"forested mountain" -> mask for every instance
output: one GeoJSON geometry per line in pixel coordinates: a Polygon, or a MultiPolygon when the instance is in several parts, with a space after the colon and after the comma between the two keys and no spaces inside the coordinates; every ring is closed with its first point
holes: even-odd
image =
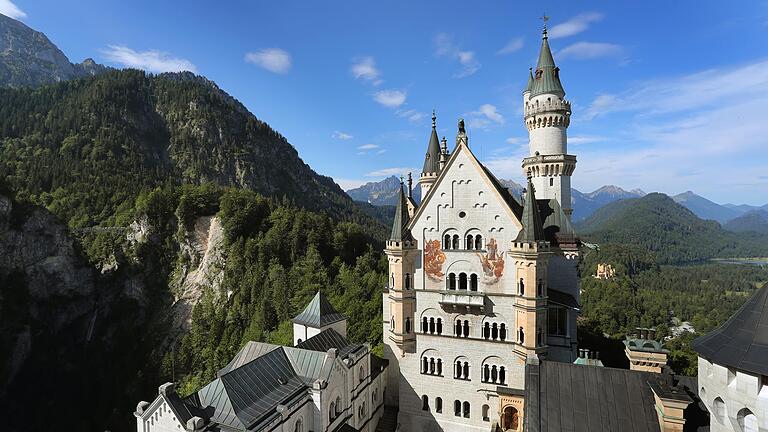
{"type": "Polygon", "coordinates": [[[738,232],[746,232],[750,231],[768,234],[768,210],[757,209],[759,210],[751,210],[735,218],[730,220],[723,225],[723,228],[729,231],[738,232]]]}
{"type": "Polygon", "coordinates": [[[22,23],[4,15],[0,14],[0,87],[11,87],[38,86],[101,73],[108,68],[97,64],[91,59],[87,59],[78,64],[71,63],[64,53],[56,46],[42,33],[31,29],[22,23]]]}
{"type": "Polygon", "coordinates": [[[652,193],[640,198],[617,201],[607,205],[582,222],[577,223],[577,229],[588,241],[598,243],[605,242],[635,245],[657,253],[660,263],[679,263],[704,260],[717,257],[768,256],[768,236],[734,233],[723,230],[717,222],[701,220],[689,210],[662,193],[652,193]]]}
{"type": "Polygon", "coordinates": [[[723,223],[742,214],[739,207],[733,207],[733,208],[718,204],[712,201],[698,195],[690,191],[672,196],[672,199],[690,210],[700,218],[707,220],[714,220],[723,223]]]}

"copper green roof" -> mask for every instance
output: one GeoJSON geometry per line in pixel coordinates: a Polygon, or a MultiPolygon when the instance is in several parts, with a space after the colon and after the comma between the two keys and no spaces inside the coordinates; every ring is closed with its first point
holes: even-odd
{"type": "Polygon", "coordinates": [[[312,300],[300,314],[294,318],[293,322],[318,328],[340,321],[345,319],[344,315],[336,311],[323,293],[319,291],[312,300]]]}
{"type": "Polygon", "coordinates": [[[528,180],[527,191],[525,195],[525,199],[521,218],[522,228],[516,240],[519,242],[533,242],[544,241],[545,237],[538,206],[536,201],[534,188],[530,177],[528,180]]]}
{"type": "Polygon", "coordinates": [[[529,69],[529,76],[525,92],[531,92],[533,87],[534,81],[532,69],[529,69]]]}
{"type": "Polygon", "coordinates": [[[432,128],[423,168],[422,173],[437,173],[439,170],[440,146],[438,136],[436,132],[436,118],[433,111],[432,122],[432,128]]]}
{"type": "Polygon", "coordinates": [[[401,181],[400,186],[398,200],[396,207],[390,239],[391,240],[401,241],[408,238],[409,234],[406,227],[409,220],[408,209],[404,192],[403,191],[403,185],[401,181]]]}
{"type": "Polygon", "coordinates": [[[554,94],[561,98],[566,95],[559,78],[559,68],[556,67],[548,42],[547,34],[545,29],[543,36],[541,48],[534,79],[533,85],[531,91],[531,96],[543,94],[554,94]]]}

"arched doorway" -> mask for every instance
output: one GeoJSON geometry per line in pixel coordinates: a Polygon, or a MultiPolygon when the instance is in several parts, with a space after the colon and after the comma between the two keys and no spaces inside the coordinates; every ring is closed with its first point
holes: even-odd
{"type": "Polygon", "coordinates": [[[519,424],[519,415],[517,409],[513,407],[509,406],[504,409],[502,420],[502,427],[504,431],[517,431],[519,424]]]}

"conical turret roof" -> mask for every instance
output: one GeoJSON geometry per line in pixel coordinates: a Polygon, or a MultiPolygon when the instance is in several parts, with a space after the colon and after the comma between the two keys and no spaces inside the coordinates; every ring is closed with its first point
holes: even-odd
{"type": "Polygon", "coordinates": [[[545,237],[540,214],[536,199],[533,185],[529,177],[521,220],[522,228],[517,237],[516,241],[521,242],[533,242],[544,241],[545,237]]]}
{"type": "Polygon", "coordinates": [[[396,206],[392,229],[390,237],[390,240],[400,241],[409,239],[408,231],[406,227],[409,220],[408,209],[405,196],[403,189],[403,184],[401,180],[398,199],[396,206]]]}
{"type": "Polygon", "coordinates": [[[327,298],[322,292],[318,291],[317,293],[303,311],[299,315],[294,318],[293,322],[318,328],[340,321],[345,319],[344,315],[335,310],[327,298]]]}
{"type": "Polygon", "coordinates": [[[432,120],[432,128],[427,151],[425,156],[425,160],[422,173],[436,173],[439,171],[440,147],[438,136],[436,130],[436,117],[433,111],[432,120]]]}
{"type": "Polygon", "coordinates": [[[548,41],[546,28],[543,33],[542,43],[533,83],[531,90],[531,96],[535,96],[541,94],[554,94],[562,98],[566,95],[559,78],[559,68],[556,67],[552,53],[548,41]]]}
{"type": "Polygon", "coordinates": [[[531,92],[533,87],[534,81],[532,69],[529,69],[529,76],[525,92],[531,92]]]}
{"type": "Polygon", "coordinates": [[[713,363],[726,367],[730,367],[760,375],[768,375],[768,285],[765,285],[748,299],[742,307],[721,326],[694,341],[692,346],[700,355],[713,363]]]}

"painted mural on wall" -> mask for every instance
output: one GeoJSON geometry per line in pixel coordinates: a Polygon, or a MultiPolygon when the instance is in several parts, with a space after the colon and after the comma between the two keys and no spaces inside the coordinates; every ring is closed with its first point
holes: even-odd
{"type": "Polygon", "coordinates": [[[424,248],[424,270],[428,277],[434,280],[441,280],[444,276],[442,269],[444,262],[445,264],[446,256],[442,250],[440,240],[432,240],[426,242],[424,248]]]}
{"type": "Polygon", "coordinates": [[[490,284],[494,284],[502,277],[504,268],[504,259],[503,254],[498,253],[497,248],[498,248],[496,240],[494,238],[490,238],[486,245],[486,254],[477,254],[480,259],[484,274],[485,283],[490,284]]]}

